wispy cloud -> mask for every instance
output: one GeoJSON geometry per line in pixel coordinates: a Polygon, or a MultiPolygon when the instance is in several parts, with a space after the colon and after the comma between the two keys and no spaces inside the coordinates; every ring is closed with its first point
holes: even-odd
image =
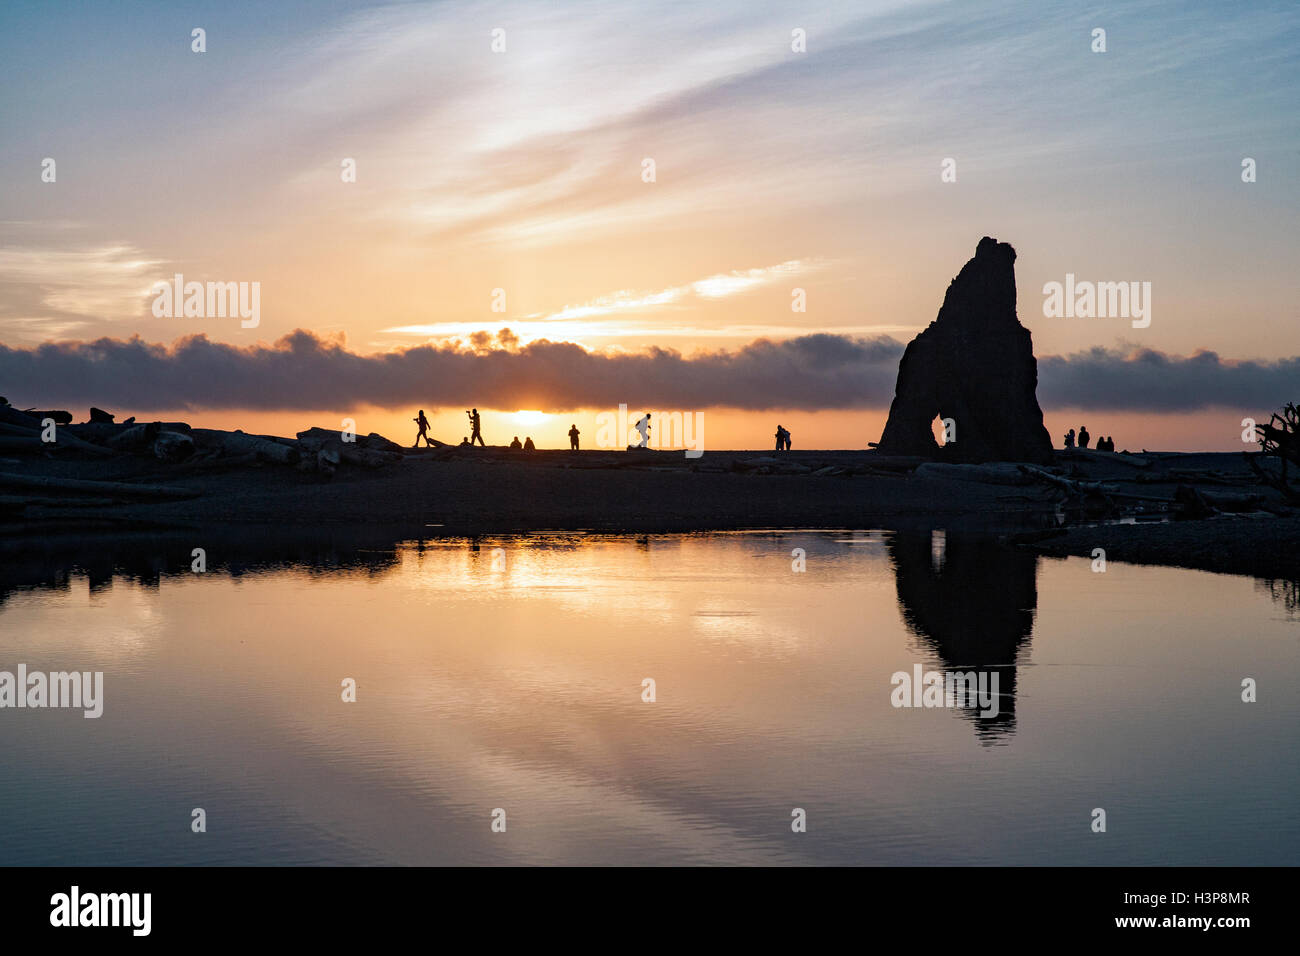
{"type": "Polygon", "coordinates": [[[153,259],[127,242],[75,247],[60,247],[7,245],[0,247],[0,322],[22,335],[40,331],[53,336],[85,324],[84,320],[112,320],[141,316],[152,280],[163,260],[153,259]],[[44,316],[31,314],[45,310],[44,316]]]}
{"type": "MultiPolygon", "coordinates": [[[[644,320],[670,307],[718,300],[748,293],[778,281],[812,273],[827,267],[829,263],[823,260],[788,260],[775,265],[712,275],[687,284],[654,291],[621,290],[578,304],[568,305],[551,313],[534,313],[511,325],[511,329],[523,342],[559,335],[580,339],[587,335],[603,337],[654,334],[661,336],[681,335],[735,337],[738,327],[668,327],[660,320],[631,324],[626,321],[627,315],[640,315],[644,320]],[[616,328],[604,327],[594,320],[619,319],[616,328]]],[[[480,327],[449,323],[401,325],[384,329],[383,333],[446,338],[466,335],[480,327]]],[[[795,328],[792,334],[806,334],[807,328],[795,328]]],[[[773,329],[764,334],[783,334],[773,329]]]]}

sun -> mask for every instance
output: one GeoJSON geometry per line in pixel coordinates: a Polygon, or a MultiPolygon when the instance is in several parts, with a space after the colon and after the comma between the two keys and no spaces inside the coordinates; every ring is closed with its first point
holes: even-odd
{"type": "Polygon", "coordinates": [[[512,414],[512,420],[519,425],[533,425],[540,424],[546,421],[549,416],[544,412],[537,410],[519,410],[512,414]]]}

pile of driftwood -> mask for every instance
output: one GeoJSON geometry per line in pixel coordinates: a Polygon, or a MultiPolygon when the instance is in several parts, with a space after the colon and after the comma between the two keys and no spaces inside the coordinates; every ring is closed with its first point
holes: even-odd
{"type": "Polygon", "coordinates": [[[0,400],[0,454],[56,454],[65,452],[98,457],[143,456],[167,464],[169,473],[179,474],[270,463],[329,477],[342,465],[376,469],[402,459],[404,449],[376,433],[364,436],[317,428],[300,432],[292,439],[213,429],[193,428],[185,422],[137,422],[133,417],[118,424],[114,415],[93,407],[88,421],[74,425],[70,412],[59,410],[19,410],[0,400]]]}
{"type": "Polygon", "coordinates": [[[1288,462],[1300,465],[1300,408],[1294,403],[1288,403],[1285,407],[1271,416],[1270,422],[1259,427],[1261,451],[1257,456],[1246,455],[1247,460],[1259,479],[1277,489],[1289,502],[1300,503],[1300,491],[1292,487],[1288,479],[1288,462]],[[1264,469],[1256,459],[1260,457],[1276,457],[1280,462],[1280,473],[1272,473],[1264,469]]]}

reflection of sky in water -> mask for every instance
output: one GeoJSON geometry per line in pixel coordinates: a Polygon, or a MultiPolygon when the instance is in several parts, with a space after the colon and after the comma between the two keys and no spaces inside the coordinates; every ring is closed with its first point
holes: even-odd
{"type": "Polygon", "coordinates": [[[0,607],[0,668],[104,669],[105,717],[93,722],[71,712],[1,710],[0,862],[381,862],[1284,863],[1300,848],[1293,807],[1300,790],[1291,749],[1300,708],[1297,623],[1284,586],[1180,570],[1114,565],[1095,575],[1088,560],[1040,561],[959,537],[833,532],[589,538],[571,535],[429,542],[371,551],[350,568],[245,566],[231,578],[215,550],[209,575],[164,574],[154,583],[117,576],[94,590],[74,571],[64,588],[10,589],[0,607]],[[963,711],[891,708],[891,674],[924,668],[998,667],[1008,714],[994,727],[963,711]],[[1240,679],[1260,680],[1260,703],[1240,704],[1240,679]],[[1092,835],[1089,812],[1105,806],[1111,832],[1092,835]],[[209,833],[189,833],[190,809],[208,810],[209,833]],[[808,833],[789,832],[790,808],[808,809],[808,833]],[[342,678],[358,680],[358,704],[339,702],[342,678]],[[489,832],[492,808],[507,809],[507,834],[489,832]],[[656,680],[657,702],[641,702],[644,677],[656,680]],[[793,549],[804,548],[807,571],[792,571],[793,549]]]}

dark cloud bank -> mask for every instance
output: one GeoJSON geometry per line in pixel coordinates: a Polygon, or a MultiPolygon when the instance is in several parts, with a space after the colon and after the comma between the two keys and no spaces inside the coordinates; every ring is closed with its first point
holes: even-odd
{"type": "MultiPolygon", "coordinates": [[[[661,349],[622,355],[589,352],[576,344],[541,341],[516,349],[509,333],[476,336],[470,345],[424,345],[384,354],[362,356],[300,329],[271,345],[239,347],[192,335],[168,346],[133,339],[44,344],[28,350],[0,346],[0,392],[16,405],[79,408],[93,404],[133,412],[193,408],[219,409],[314,410],[368,404],[382,406],[541,408],[555,411],[626,404],[688,409],[724,406],[756,410],[884,408],[890,402],[903,343],[888,337],[864,339],[819,333],[779,342],[757,340],[738,350],[683,354],[661,349]]],[[[1038,398],[1045,408],[1075,406],[1102,410],[1187,411],[1216,406],[1253,410],[1271,409],[1296,398],[1300,379],[1300,356],[1268,362],[1228,362],[1209,351],[1182,358],[1148,350],[1122,352],[1100,348],[1063,357],[1040,357],[1038,398]]]]}

